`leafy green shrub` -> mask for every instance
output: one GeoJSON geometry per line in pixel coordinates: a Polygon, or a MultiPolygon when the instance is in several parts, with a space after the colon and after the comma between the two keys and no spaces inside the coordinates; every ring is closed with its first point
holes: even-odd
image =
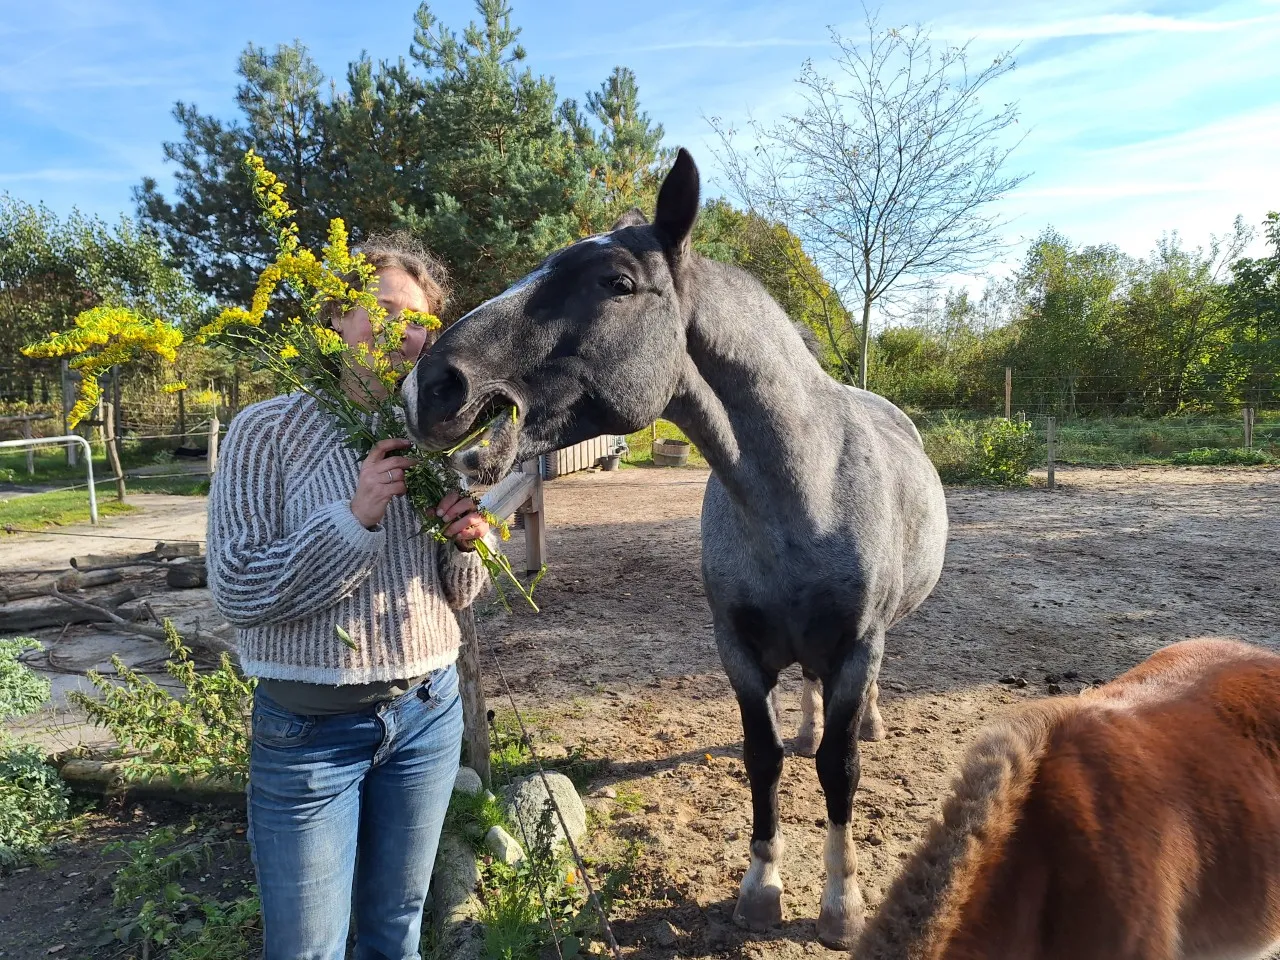
{"type": "Polygon", "coordinates": [[[1265,465],[1277,462],[1276,458],[1261,449],[1231,448],[1212,448],[1204,447],[1181,453],[1174,454],[1171,459],[1174,464],[1183,465],[1265,465]]]}
{"type": "Polygon", "coordinates": [[[1036,464],[1041,449],[1031,423],[999,418],[977,421],[945,416],[940,421],[926,426],[922,433],[926,452],[930,456],[944,483],[960,484],[971,483],[1006,485],[1024,484],[1029,470],[1036,464]]]}
{"type": "Polygon", "coordinates": [[[249,744],[248,720],[255,681],[241,677],[225,653],[216,671],[200,675],[171,622],[164,624],[170,656],[165,669],[185,688],[185,697],[178,699],[146,677],[139,675],[116,656],[111,660],[122,686],[93,671],[88,676],[103,699],[75,692],[67,698],[83,708],[94,723],[108,728],[122,748],[140,751],[125,764],[125,776],[144,780],[161,773],[177,780],[200,776],[243,781],[247,775],[249,744]]]}
{"type": "Polygon", "coordinates": [[[172,827],[161,828],[138,840],[109,844],[103,853],[122,853],[112,886],[114,906],[132,908],[125,920],[108,926],[100,946],[115,942],[143,944],[145,957],[150,948],[161,947],[169,960],[240,960],[254,953],[254,929],[259,925],[260,903],[256,897],[242,897],[230,902],[202,897],[184,888],[183,881],[210,863],[216,852],[208,834],[192,838],[199,825],[194,821],[180,834],[172,827]]]}
{"type": "Polygon", "coordinates": [[[52,832],[69,814],[68,791],[54,768],[48,764],[41,750],[33,745],[19,744],[11,739],[0,738],[0,866],[8,866],[43,851],[52,832]]]}
{"type": "Polygon", "coordinates": [[[976,472],[982,481],[998,485],[1025,484],[1028,472],[1035,465],[1039,451],[1039,443],[1032,426],[1029,422],[998,418],[987,422],[979,433],[977,447],[979,453],[976,464],[976,472]]]}
{"type": "Polygon", "coordinates": [[[24,651],[44,649],[38,641],[26,637],[11,639],[0,639],[0,721],[31,713],[45,703],[50,697],[50,684],[19,661],[19,657],[24,651]]]}

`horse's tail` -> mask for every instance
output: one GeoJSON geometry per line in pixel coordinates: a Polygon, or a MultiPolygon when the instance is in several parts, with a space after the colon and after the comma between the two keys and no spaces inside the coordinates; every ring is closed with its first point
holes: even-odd
{"type": "Polygon", "coordinates": [[[894,883],[852,955],[859,960],[933,960],[941,955],[956,930],[964,907],[985,867],[992,867],[1004,849],[1026,801],[1056,721],[1075,706],[1070,700],[1038,704],[986,730],[969,750],[939,822],[934,822],[925,840],[894,883]]]}

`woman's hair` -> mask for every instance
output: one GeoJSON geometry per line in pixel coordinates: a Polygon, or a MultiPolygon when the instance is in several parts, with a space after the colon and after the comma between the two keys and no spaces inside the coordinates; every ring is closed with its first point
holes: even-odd
{"type": "MultiPolygon", "coordinates": [[[[389,267],[399,268],[409,275],[425,295],[431,313],[439,315],[443,312],[449,298],[448,273],[444,265],[431,254],[423,244],[404,230],[372,234],[354,249],[379,271],[389,267]]],[[[326,306],[326,319],[332,320],[337,309],[335,303],[326,306]]],[[[360,279],[354,273],[343,278],[346,282],[354,284],[360,279]]]]}

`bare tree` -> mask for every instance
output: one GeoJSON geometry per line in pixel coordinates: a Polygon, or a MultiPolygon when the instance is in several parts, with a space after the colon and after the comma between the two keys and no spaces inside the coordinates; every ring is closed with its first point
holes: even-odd
{"type": "Polygon", "coordinates": [[[768,126],[749,118],[750,144],[739,144],[735,130],[719,118],[709,120],[721,139],[716,155],[736,197],[754,212],[789,226],[853,314],[861,312],[860,386],[866,387],[872,307],[893,293],[901,296],[943,275],[986,267],[999,249],[998,230],[1004,225],[991,204],[1024,181],[1025,175],[1006,175],[1002,168],[1015,144],[1003,144],[1005,131],[1017,122],[1016,104],[1005,104],[993,112],[984,109],[979,97],[987,86],[1013,68],[1012,52],[1003,53],[978,71],[970,68],[968,46],[934,45],[924,27],[881,29],[873,14],[867,13],[865,41],[856,44],[834,31],[836,77],[826,77],[807,60],[798,81],[803,93],[804,109],[768,126]]]}

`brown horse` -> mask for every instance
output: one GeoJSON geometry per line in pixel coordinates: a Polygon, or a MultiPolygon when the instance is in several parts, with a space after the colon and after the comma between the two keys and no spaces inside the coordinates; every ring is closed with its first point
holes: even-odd
{"type": "Polygon", "coordinates": [[[1280,945],[1280,655],[1230,641],[1198,640],[1173,644],[1110,683],[1075,698],[1037,703],[984,733],[969,753],[942,817],[896,882],[853,953],[860,960],[1219,960],[1264,957],[1280,945]]]}

